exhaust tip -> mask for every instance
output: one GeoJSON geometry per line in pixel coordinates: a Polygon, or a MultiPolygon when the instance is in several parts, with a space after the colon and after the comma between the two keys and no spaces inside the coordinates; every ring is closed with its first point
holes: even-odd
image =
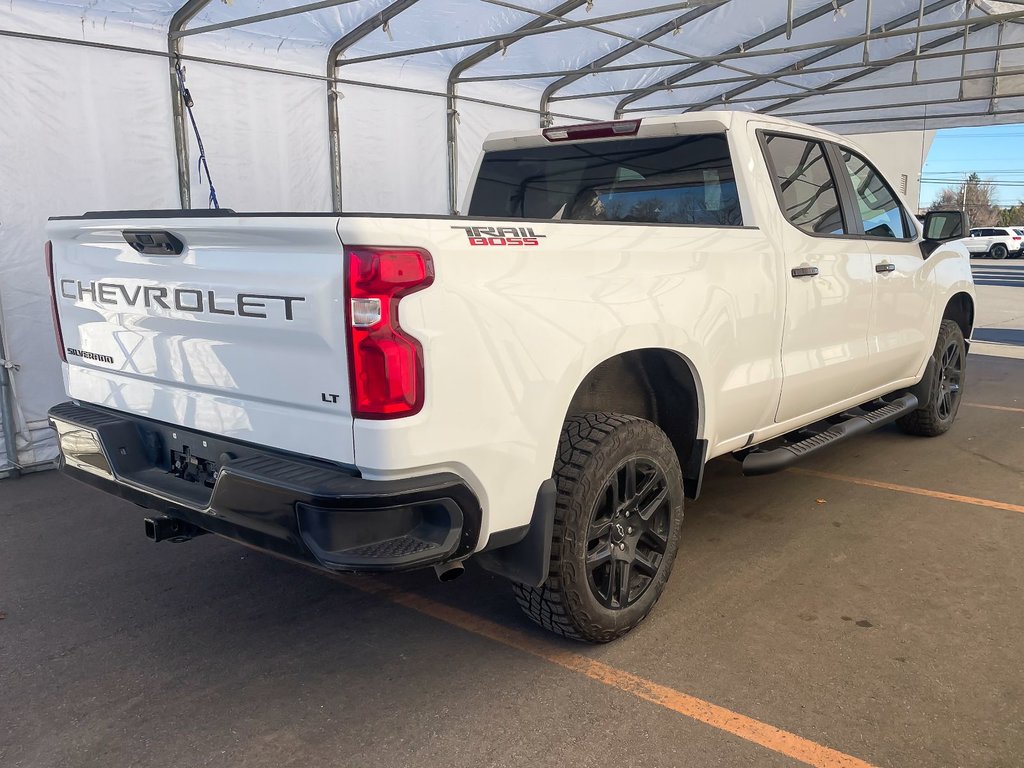
{"type": "Polygon", "coordinates": [[[456,561],[448,563],[440,564],[434,566],[435,573],[439,581],[444,582],[453,581],[463,574],[465,569],[461,562],[456,561]]]}

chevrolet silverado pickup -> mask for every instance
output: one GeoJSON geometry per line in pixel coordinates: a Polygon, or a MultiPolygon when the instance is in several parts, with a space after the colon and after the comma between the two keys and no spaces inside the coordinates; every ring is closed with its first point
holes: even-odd
{"type": "Polygon", "coordinates": [[[652,609],[668,579],[680,542],[684,500],[698,497],[706,461],[732,453],[750,476],[779,470],[810,454],[891,421],[913,435],[936,436],[950,428],[961,402],[975,300],[961,213],[930,213],[922,226],[863,151],[840,135],[757,114],[709,112],[492,135],[483,147],[464,215],[234,213],[230,210],[120,211],[51,218],[46,253],[67,401],[50,410],[67,475],[151,510],[144,527],[151,540],[183,541],[207,531],[324,570],[348,572],[434,568],[443,581],[461,573],[466,559],[507,578],[522,609],[540,625],[569,638],[607,642],[635,627],[652,609]]]}

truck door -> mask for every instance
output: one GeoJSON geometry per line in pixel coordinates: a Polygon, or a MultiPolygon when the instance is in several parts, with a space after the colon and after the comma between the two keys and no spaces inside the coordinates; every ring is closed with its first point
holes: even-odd
{"type": "Polygon", "coordinates": [[[868,336],[872,307],[874,275],[872,257],[865,244],[851,236],[840,203],[834,159],[830,159],[825,143],[814,139],[766,131],[758,131],[780,207],[790,225],[781,229],[787,276],[787,305],[782,347],[783,387],[775,421],[782,423],[815,412],[870,388],[866,382],[869,364],[868,336]]]}
{"type": "Polygon", "coordinates": [[[872,382],[877,387],[916,376],[933,346],[935,330],[930,324],[935,312],[931,304],[935,295],[922,251],[916,241],[916,228],[912,227],[909,216],[891,187],[884,178],[864,157],[846,148],[838,148],[844,166],[851,204],[850,223],[871,254],[873,263],[874,298],[868,337],[872,382]]]}

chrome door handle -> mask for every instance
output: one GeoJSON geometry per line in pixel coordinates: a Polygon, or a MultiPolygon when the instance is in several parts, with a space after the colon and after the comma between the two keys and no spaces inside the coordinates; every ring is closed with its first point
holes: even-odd
{"type": "Polygon", "coordinates": [[[875,265],[875,271],[878,273],[889,273],[894,272],[896,268],[895,264],[889,263],[881,263],[875,265]]]}
{"type": "Polygon", "coordinates": [[[792,277],[797,278],[817,276],[820,270],[816,267],[810,266],[802,266],[791,269],[791,273],[792,277]]]}

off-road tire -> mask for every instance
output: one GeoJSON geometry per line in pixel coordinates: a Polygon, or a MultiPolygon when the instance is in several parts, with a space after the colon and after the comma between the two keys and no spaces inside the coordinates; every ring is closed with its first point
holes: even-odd
{"type": "Polygon", "coordinates": [[[990,250],[989,255],[993,258],[999,260],[1005,259],[1008,255],[1008,250],[1006,246],[1002,244],[994,244],[990,250]]]}
{"type": "Polygon", "coordinates": [[[921,404],[919,408],[897,420],[897,424],[906,432],[913,435],[931,437],[943,434],[950,428],[955,419],[962,400],[966,369],[966,346],[961,329],[957,323],[948,319],[942,321],[933,354],[936,369],[932,388],[927,402],[921,404]],[[960,371],[957,390],[948,413],[943,413],[942,400],[946,381],[943,368],[943,355],[949,350],[951,345],[956,347],[959,358],[960,371]]]}
{"type": "Polygon", "coordinates": [[[631,630],[649,614],[667,582],[679,544],[684,501],[682,476],[677,455],[665,432],[652,423],[634,416],[603,412],[596,412],[569,417],[564,424],[553,473],[557,491],[552,548],[548,579],[541,587],[513,584],[514,595],[524,612],[542,627],[567,638],[596,643],[610,642],[631,630]],[[649,580],[634,602],[629,604],[630,589],[627,577],[626,605],[618,609],[604,606],[592,588],[586,560],[591,541],[591,522],[622,468],[630,459],[663,472],[665,501],[658,509],[665,543],[656,575],[640,577],[649,580]]]}

